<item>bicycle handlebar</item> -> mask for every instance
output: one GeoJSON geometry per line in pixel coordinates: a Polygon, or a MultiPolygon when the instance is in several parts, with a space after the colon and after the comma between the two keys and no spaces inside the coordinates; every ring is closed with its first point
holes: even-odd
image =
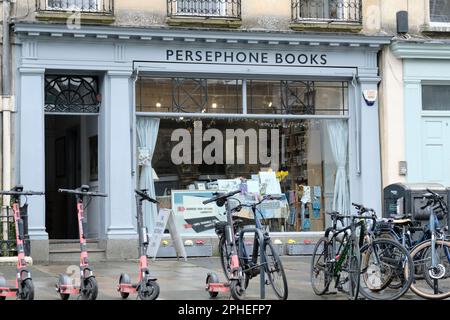
{"type": "Polygon", "coordinates": [[[237,190],[227,193],[217,193],[214,197],[209,199],[202,202],[204,205],[220,200],[224,200],[228,198],[241,192],[241,190],[237,190]]]}
{"type": "Polygon", "coordinates": [[[143,199],[156,204],[158,204],[160,203],[156,200],[150,197],[146,192],[146,190],[139,190],[135,189],[136,194],[137,194],[143,199]]]}
{"type": "Polygon", "coordinates": [[[103,197],[107,197],[108,195],[103,193],[86,191],[82,191],[79,189],[58,189],[58,192],[71,194],[87,196],[94,196],[103,197]]]}

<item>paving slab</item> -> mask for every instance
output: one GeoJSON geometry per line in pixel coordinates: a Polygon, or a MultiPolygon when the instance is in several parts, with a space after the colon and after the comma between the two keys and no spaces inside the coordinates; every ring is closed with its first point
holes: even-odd
{"type": "MultiPolygon", "coordinates": [[[[161,289],[159,299],[170,300],[205,300],[210,298],[205,289],[205,282],[207,273],[213,271],[217,273],[220,279],[224,280],[219,258],[215,257],[207,258],[189,258],[188,261],[166,258],[160,258],[155,261],[149,258],[149,264],[152,275],[156,277],[161,289]]],[[[346,295],[341,293],[332,295],[316,296],[312,291],[309,280],[310,257],[304,256],[283,256],[282,259],[287,277],[290,300],[343,300],[347,299],[346,295]]],[[[121,262],[107,261],[93,263],[94,272],[99,286],[98,300],[121,300],[120,296],[116,289],[119,277],[122,272],[128,273],[133,281],[137,280],[138,260],[120,261],[121,262]]],[[[76,274],[78,268],[77,264],[66,265],[62,263],[44,265],[35,263],[31,268],[35,289],[35,300],[58,300],[59,297],[55,289],[58,274],[65,272],[76,274]]],[[[246,295],[246,299],[259,299],[259,276],[251,280],[246,295]]],[[[12,285],[15,274],[15,268],[10,266],[0,266],[0,274],[10,280],[12,285]]],[[[269,284],[266,288],[266,299],[277,299],[269,284]]],[[[401,299],[420,299],[410,291],[401,299]]],[[[221,294],[215,299],[224,300],[231,299],[229,294],[221,294]]],[[[135,299],[137,295],[130,295],[129,299],[135,299]]],[[[78,299],[75,295],[69,299],[78,299]]]]}

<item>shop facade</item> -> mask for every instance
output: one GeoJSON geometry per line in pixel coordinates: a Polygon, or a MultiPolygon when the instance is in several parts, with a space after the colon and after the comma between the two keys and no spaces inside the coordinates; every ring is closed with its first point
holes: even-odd
{"type": "MultiPolygon", "coordinates": [[[[450,61],[449,59],[450,45],[445,41],[410,40],[393,42],[390,49],[395,57],[401,61],[403,78],[402,95],[403,104],[401,109],[403,118],[396,130],[403,131],[400,135],[404,136],[404,159],[406,163],[407,174],[404,175],[406,182],[414,183],[431,182],[439,183],[445,186],[450,186],[450,177],[448,170],[450,146],[449,117],[450,113],[449,96],[450,89],[449,82],[450,61]]],[[[391,91],[390,96],[395,94],[391,91]]],[[[400,93],[396,92],[396,96],[400,93]]]]}
{"type": "MultiPolygon", "coordinates": [[[[367,96],[377,94],[378,80],[377,54],[390,39],[376,36],[224,31],[195,31],[176,29],[149,29],[84,26],[78,30],[71,30],[64,25],[22,24],[14,25],[19,48],[15,53],[17,120],[17,180],[27,188],[46,191],[46,199],[30,199],[29,230],[35,257],[48,260],[49,239],[72,239],[76,231],[71,216],[71,200],[57,195],[57,188],[89,184],[93,189],[108,193],[106,199],[93,199],[88,208],[88,237],[102,241],[109,259],[133,257],[136,237],[134,187],[146,188],[166,206],[172,208],[182,235],[189,238],[215,238],[211,222],[222,219],[220,209],[212,208],[203,217],[197,201],[215,191],[236,187],[235,183],[246,180],[246,188],[266,193],[284,194],[284,202],[266,208],[264,214],[277,237],[284,238],[323,231],[327,223],[325,213],[335,208],[348,212],[351,202],[361,202],[381,213],[381,182],[378,111],[378,100],[368,101],[367,96]]],[[[146,221],[151,228],[157,208],[149,206],[145,208],[146,221]]]]}

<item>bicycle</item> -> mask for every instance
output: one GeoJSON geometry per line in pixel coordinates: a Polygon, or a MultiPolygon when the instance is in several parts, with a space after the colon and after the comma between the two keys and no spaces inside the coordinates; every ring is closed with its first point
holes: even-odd
{"type": "Polygon", "coordinates": [[[422,277],[416,277],[411,285],[411,290],[416,294],[427,299],[444,299],[450,297],[450,242],[446,233],[449,226],[441,227],[438,219],[437,212],[442,211],[448,222],[448,207],[442,197],[431,190],[427,189],[427,193],[423,195],[425,205],[420,209],[427,209],[429,216],[429,225],[431,238],[419,244],[412,250],[410,254],[414,264],[414,269],[416,273],[420,273],[422,277]]]}
{"type": "Polygon", "coordinates": [[[333,226],[325,231],[325,237],[319,240],[314,251],[311,267],[311,281],[314,292],[319,295],[326,293],[333,278],[335,279],[335,287],[340,291],[344,291],[343,285],[348,284],[348,294],[350,299],[357,299],[360,292],[364,298],[373,300],[382,299],[399,299],[408,289],[412,280],[412,276],[410,272],[407,277],[403,278],[403,271],[405,263],[412,267],[412,262],[406,249],[398,243],[390,239],[376,238],[373,233],[377,220],[375,211],[353,203],[358,212],[357,215],[344,216],[336,212],[328,213],[332,216],[333,226]],[[394,279],[399,279],[401,285],[394,290],[386,290],[394,279]],[[319,288],[320,283],[314,281],[324,272],[323,288],[319,288]],[[344,219],[350,219],[350,225],[344,227],[344,219]],[[372,225],[369,229],[366,224],[367,219],[372,221],[372,225]],[[338,220],[342,223],[343,229],[337,229],[338,220]],[[348,276],[342,280],[342,272],[348,276]],[[319,250],[323,251],[316,260],[319,250]],[[337,242],[339,246],[336,251],[337,242]],[[323,262],[320,261],[323,255],[323,262]],[[323,246],[323,250],[319,247],[323,246]]]}
{"type": "MultiPolygon", "coordinates": [[[[228,194],[217,195],[215,198],[202,202],[205,204],[215,201],[219,207],[225,201],[227,205],[227,222],[218,222],[216,225],[216,232],[219,237],[219,249],[221,260],[221,264],[225,275],[230,284],[230,291],[233,298],[237,300],[242,300],[251,278],[261,275],[262,268],[268,279],[266,285],[270,284],[279,300],[287,300],[288,294],[287,279],[279,256],[273,245],[269,234],[262,226],[258,213],[264,218],[257,207],[266,200],[280,200],[275,196],[265,196],[260,200],[252,204],[243,204],[237,198],[230,198],[241,191],[236,191],[228,194]],[[250,208],[255,218],[255,228],[242,227],[242,222],[238,220],[234,222],[233,215],[245,208],[250,208]],[[249,256],[245,247],[244,234],[250,232],[254,233],[253,247],[251,256],[249,256]],[[237,201],[238,205],[232,208],[230,204],[231,200],[237,201]]],[[[218,282],[217,279],[209,279],[210,282],[218,282]]],[[[209,292],[213,296],[217,296],[217,292],[209,292]]]]}
{"type": "Polygon", "coordinates": [[[377,237],[375,230],[378,223],[376,214],[374,210],[358,204],[353,204],[359,215],[369,214],[373,225],[369,228],[363,224],[361,230],[364,241],[360,250],[361,255],[360,290],[361,295],[367,299],[374,300],[396,300],[403,296],[408,290],[413,280],[412,268],[413,264],[408,249],[398,242],[389,238],[377,237]],[[410,272],[404,273],[405,266],[409,267],[410,272]]]}
{"type": "Polygon", "coordinates": [[[325,236],[318,241],[315,246],[311,262],[310,279],[313,290],[316,295],[323,295],[329,292],[329,287],[334,278],[335,283],[334,287],[339,291],[346,292],[350,300],[356,300],[359,294],[360,252],[359,245],[362,239],[358,238],[355,230],[362,225],[362,221],[355,221],[359,218],[364,219],[367,217],[361,216],[342,215],[337,212],[327,212],[331,217],[333,225],[325,231],[325,236]],[[344,226],[344,219],[350,219],[350,225],[344,226]],[[337,223],[340,221],[343,227],[338,229],[337,223]]]}

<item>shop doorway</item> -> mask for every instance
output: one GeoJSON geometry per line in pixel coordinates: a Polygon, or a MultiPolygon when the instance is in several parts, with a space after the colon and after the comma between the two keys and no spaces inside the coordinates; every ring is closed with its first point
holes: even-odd
{"type": "Polygon", "coordinates": [[[61,188],[74,189],[83,184],[91,184],[91,179],[98,179],[92,175],[98,175],[98,146],[97,142],[98,126],[98,117],[94,115],[87,116],[73,115],[45,115],[45,167],[46,211],[46,228],[50,239],[78,239],[77,217],[75,197],[57,191],[61,188]]]}

